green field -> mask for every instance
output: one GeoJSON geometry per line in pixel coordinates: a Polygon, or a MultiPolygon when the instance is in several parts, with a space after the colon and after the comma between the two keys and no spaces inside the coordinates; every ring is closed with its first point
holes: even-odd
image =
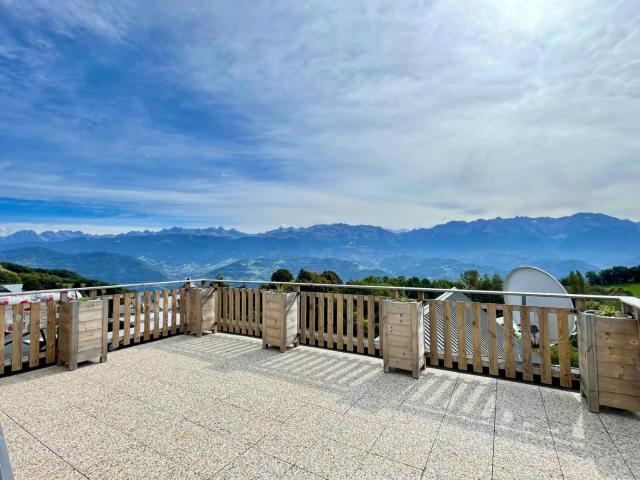
{"type": "Polygon", "coordinates": [[[611,286],[622,288],[632,293],[635,297],[640,297],[640,282],[635,282],[637,283],[616,284],[611,286]]]}

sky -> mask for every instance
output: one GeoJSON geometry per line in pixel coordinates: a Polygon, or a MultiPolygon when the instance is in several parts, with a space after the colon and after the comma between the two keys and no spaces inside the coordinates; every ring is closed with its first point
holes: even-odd
{"type": "Polygon", "coordinates": [[[640,221],[640,5],[637,0],[515,1],[500,0],[438,1],[228,1],[0,0],[0,234],[28,227],[37,230],[68,228],[98,233],[180,226],[225,226],[253,232],[285,225],[301,226],[322,223],[374,224],[396,229],[435,225],[446,221],[519,215],[556,216],[591,210],[640,221]]]}

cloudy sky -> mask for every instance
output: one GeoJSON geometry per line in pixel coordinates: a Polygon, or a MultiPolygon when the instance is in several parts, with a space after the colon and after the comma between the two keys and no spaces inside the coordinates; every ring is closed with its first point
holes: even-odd
{"type": "Polygon", "coordinates": [[[394,228],[427,226],[453,219],[523,215],[561,215],[592,210],[640,221],[640,4],[636,1],[372,1],[170,1],[0,0],[0,226],[5,232],[26,226],[37,229],[69,227],[99,232],[178,225],[195,226],[219,225],[255,231],[278,226],[336,222],[377,224],[394,228]]]}

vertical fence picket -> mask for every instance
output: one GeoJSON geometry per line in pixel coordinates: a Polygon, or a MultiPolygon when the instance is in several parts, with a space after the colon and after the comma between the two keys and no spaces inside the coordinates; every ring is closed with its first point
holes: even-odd
{"type": "Polygon", "coordinates": [[[142,308],[142,296],[141,292],[136,292],[134,295],[134,306],[135,310],[134,315],[134,335],[133,339],[135,345],[140,342],[140,327],[142,308]]]}
{"type": "Polygon", "coordinates": [[[252,336],[254,335],[254,321],[253,302],[254,296],[253,289],[249,289],[247,296],[247,316],[248,330],[248,334],[252,336]]]}
{"type": "MultiPolygon", "coordinates": [[[[150,339],[151,331],[151,326],[150,328],[151,320],[151,292],[148,290],[144,292],[144,332],[143,337],[144,341],[148,341],[150,339]]],[[[180,297],[184,301],[184,295],[180,297]]],[[[182,323],[185,320],[182,318],[182,323]]]]}
{"type": "Polygon", "coordinates": [[[255,294],[255,300],[254,298],[256,316],[255,317],[256,322],[257,336],[260,337],[262,336],[262,330],[264,327],[262,321],[262,311],[261,307],[262,303],[262,292],[260,289],[256,289],[255,294]]]}
{"type": "Polygon", "coordinates": [[[367,354],[373,356],[375,355],[375,300],[373,295],[369,295],[367,298],[367,343],[368,341],[367,350],[367,354]]]}
{"type": "Polygon", "coordinates": [[[520,306],[521,332],[522,358],[522,365],[523,379],[526,381],[533,381],[532,358],[532,346],[531,341],[530,318],[529,319],[530,308],[526,306],[520,306]]]}
{"type": "Polygon", "coordinates": [[[154,319],[153,324],[153,338],[156,339],[160,337],[160,290],[154,290],[153,301],[153,315],[154,319]]]}
{"type": "Polygon", "coordinates": [[[453,368],[452,359],[452,349],[451,326],[451,301],[445,301],[440,303],[443,309],[443,327],[444,359],[444,364],[445,368],[453,368]]]}
{"type": "Polygon", "coordinates": [[[516,376],[514,345],[514,334],[512,314],[512,305],[503,305],[503,311],[504,337],[504,343],[503,347],[505,354],[505,374],[507,378],[515,378],[516,376]]]}
{"type": "Polygon", "coordinates": [[[364,352],[364,299],[363,295],[357,295],[356,299],[357,309],[356,311],[357,315],[357,352],[363,354],[364,352]]]}
{"type": "Polygon", "coordinates": [[[130,344],[131,315],[131,293],[125,293],[124,296],[123,306],[124,320],[123,345],[126,346],[130,344]]]}
{"type": "Polygon", "coordinates": [[[487,307],[488,336],[489,342],[489,371],[490,375],[498,376],[499,371],[497,345],[496,322],[496,305],[493,303],[489,303],[487,307]]]}
{"type": "Polygon", "coordinates": [[[306,344],[307,342],[307,297],[306,292],[301,292],[300,297],[300,307],[301,309],[299,317],[300,323],[299,329],[300,335],[300,344],[306,344]]]}
{"type": "Polygon", "coordinates": [[[481,344],[482,340],[481,337],[480,314],[480,303],[472,303],[472,314],[473,354],[473,371],[476,373],[483,373],[483,366],[481,348],[481,344]]]}
{"type": "Polygon", "coordinates": [[[112,301],[112,348],[116,350],[119,346],[120,317],[120,294],[114,294],[112,301]]]}
{"type": "Polygon", "coordinates": [[[341,293],[337,295],[336,302],[336,321],[337,349],[341,351],[344,349],[344,294],[341,293]]]}
{"type": "Polygon", "coordinates": [[[241,291],[241,333],[245,336],[247,333],[247,310],[246,312],[247,306],[247,289],[242,287],[241,291]]]}
{"type": "Polygon", "coordinates": [[[12,362],[11,371],[14,372],[22,370],[22,354],[23,332],[23,304],[17,304],[12,306],[13,312],[12,337],[12,362]]]}
{"type": "Polygon", "coordinates": [[[234,291],[234,333],[241,333],[242,324],[241,321],[241,292],[239,288],[235,288],[234,291]]]}
{"type": "MultiPolygon", "coordinates": [[[[174,336],[177,332],[178,312],[178,307],[177,290],[172,288],[171,293],[171,307],[172,319],[171,332],[174,336]]],[[[216,304],[218,308],[221,303],[217,302],[216,304]]],[[[220,318],[218,314],[218,319],[220,318]]]]}
{"type": "Polygon", "coordinates": [[[165,337],[169,334],[169,329],[168,331],[170,315],[169,300],[168,290],[164,289],[163,288],[162,292],[162,313],[163,311],[162,317],[163,321],[162,328],[162,336],[165,337]]]}
{"type": "Polygon", "coordinates": [[[40,302],[30,303],[30,312],[29,355],[29,368],[37,367],[39,363],[40,323],[40,302]]]}
{"type": "Polygon", "coordinates": [[[180,333],[185,333],[186,329],[187,318],[187,292],[185,288],[180,289],[179,312],[179,316],[180,320],[179,325],[179,329],[180,333]]]}
{"type": "Polygon", "coordinates": [[[334,330],[335,326],[334,319],[334,304],[335,294],[327,294],[327,301],[326,310],[327,316],[327,347],[331,349],[335,348],[334,337],[334,330]]]}
{"type": "Polygon", "coordinates": [[[568,310],[563,308],[561,309],[557,309],[556,314],[558,332],[558,349],[560,373],[560,385],[563,387],[572,387],[571,370],[571,363],[569,337],[568,316],[568,310]]]}
{"type": "Polygon", "coordinates": [[[315,293],[307,293],[308,298],[309,312],[309,344],[313,346],[316,344],[316,297],[315,293]]]}
{"type": "Polygon", "coordinates": [[[318,310],[316,322],[318,327],[318,346],[323,347],[325,346],[324,337],[324,324],[325,320],[324,315],[324,293],[317,293],[318,310]]]}
{"type": "Polygon", "coordinates": [[[458,369],[465,371],[467,370],[467,361],[466,338],[466,306],[464,302],[459,301],[455,303],[456,307],[456,317],[458,337],[457,357],[458,369]]]}
{"type": "Polygon", "coordinates": [[[48,300],[46,304],[47,306],[47,333],[45,351],[45,360],[47,364],[56,363],[56,334],[57,336],[56,327],[57,303],[52,300],[48,300]]]}
{"type": "Polygon", "coordinates": [[[353,315],[353,294],[346,294],[347,324],[347,351],[353,352],[353,333],[354,328],[353,315]]]}
{"type": "Polygon", "coordinates": [[[549,316],[549,311],[548,307],[538,307],[539,341],[540,346],[539,350],[541,358],[541,382],[544,384],[551,384],[552,382],[550,347],[549,316]]]}
{"type": "Polygon", "coordinates": [[[433,365],[438,365],[438,342],[437,319],[437,304],[435,300],[429,300],[429,342],[430,364],[433,365]]]}

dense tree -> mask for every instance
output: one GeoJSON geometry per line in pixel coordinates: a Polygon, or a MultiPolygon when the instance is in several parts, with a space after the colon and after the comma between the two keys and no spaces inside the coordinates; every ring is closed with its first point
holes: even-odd
{"type": "Polygon", "coordinates": [[[271,281],[278,282],[292,282],[294,278],[292,274],[289,270],[283,268],[276,270],[271,276],[271,281]]]}

